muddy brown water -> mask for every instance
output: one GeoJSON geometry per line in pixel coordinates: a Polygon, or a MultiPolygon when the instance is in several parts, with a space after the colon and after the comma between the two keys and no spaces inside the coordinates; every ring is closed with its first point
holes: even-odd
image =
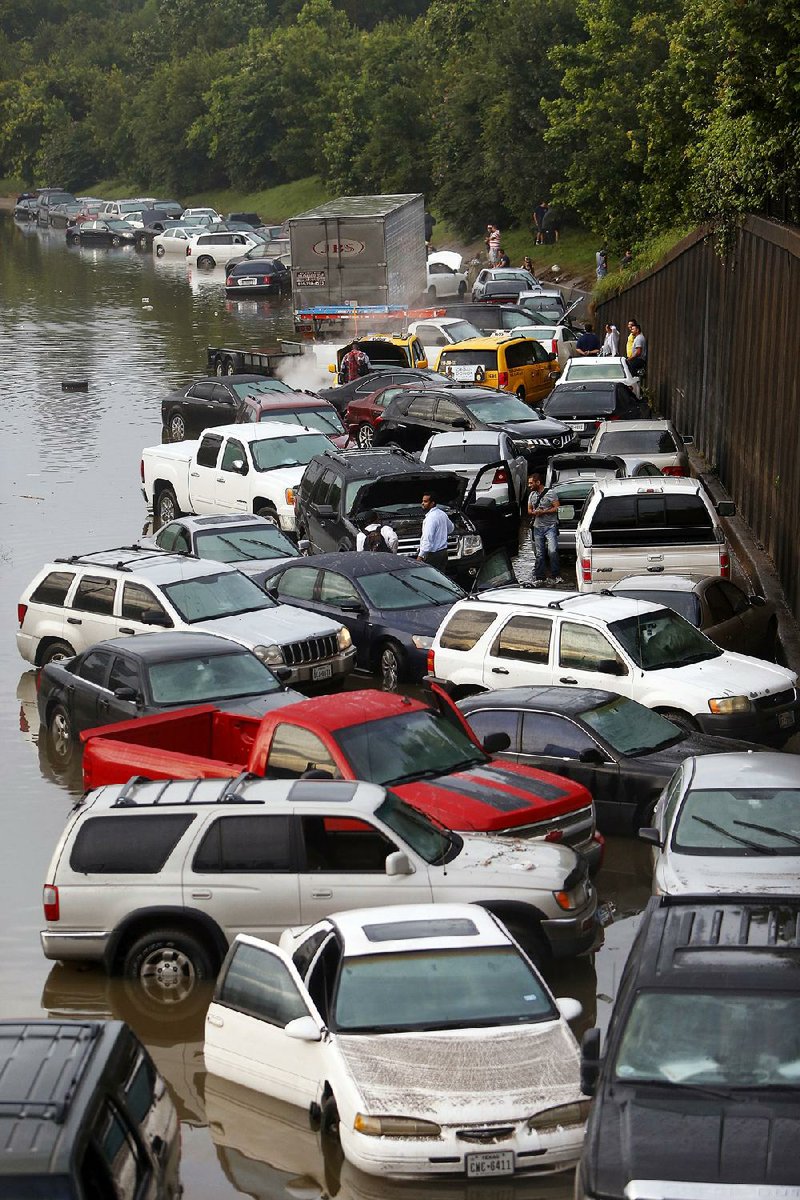
{"type": "MultiPolygon", "coordinates": [[[[205,1077],[202,1058],[202,1015],[180,1023],[149,1013],[134,985],[46,962],[40,950],[41,892],[51,855],[80,782],[74,772],[66,777],[54,769],[39,738],[34,674],[18,656],[15,638],[17,597],[43,563],[55,557],[133,543],[147,519],[139,486],[140,449],[161,441],[160,399],[164,391],[204,372],[206,345],[264,346],[292,333],[289,304],[276,301],[226,301],[221,270],[206,273],[130,250],[67,249],[62,232],[18,226],[4,213],[0,217],[0,348],[4,386],[0,523],[0,742],[4,771],[0,909],[6,914],[0,935],[0,1017],[111,1016],[128,1020],[147,1044],[171,1087],[181,1117],[183,1140],[182,1176],[187,1200],[248,1196],[308,1200],[324,1195],[375,1197],[438,1195],[476,1200],[565,1200],[573,1193],[570,1179],[487,1184],[424,1184],[411,1189],[368,1178],[345,1166],[340,1178],[324,1160],[301,1112],[205,1077]],[[88,378],[87,392],[62,392],[61,380],[74,375],[88,378]]],[[[646,848],[633,841],[611,840],[598,883],[602,897],[614,900],[618,914],[596,959],[557,967],[550,978],[557,994],[576,995],[584,1005],[583,1025],[605,1023],[639,913],[650,891],[646,848]]]]}

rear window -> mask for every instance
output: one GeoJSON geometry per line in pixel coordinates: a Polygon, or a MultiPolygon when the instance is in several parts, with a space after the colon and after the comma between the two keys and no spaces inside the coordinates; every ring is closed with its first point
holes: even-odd
{"type": "Polygon", "coordinates": [[[644,455],[651,454],[675,454],[678,448],[671,434],[665,430],[648,430],[612,431],[602,434],[598,444],[602,452],[621,455],[630,454],[644,455]]]}
{"type": "Polygon", "coordinates": [[[597,546],[624,545],[643,545],[655,541],[666,544],[699,543],[712,543],[717,541],[711,514],[699,495],[668,495],[656,494],[606,497],[601,499],[590,521],[593,544],[597,546]]]}
{"type": "Polygon", "coordinates": [[[442,648],[466,651],[472,649],[483,634],[496,619],[497,612],[464,608],[455,613],[446,624],[441,634],[440,643],[442,648]]]}
{"type": "Polygon", "coordinates": [[[426,457],[426,461],[429,466],[448,465],[483,465],[500,459],[499,446],[495,443],[438,445],[430,448],[426,457]]]}
{"type": "Polygon", "coordinates": [[[57,605],[62,605],[74,578],[74,574],[67,572],[50,572],[31,594],[30,602],[57,605]]]}
{"type": "MultiPolygon", "coordinates": [[[[544,408],[548,416],[563,415],[578,415],[599,416],[612,413],[615,408],[615,397],[613,391],[570,391],[557,387],[545,403],[544,408]]],[[[613,453],[612,447],[603,442],[604,453],[613,453]]]]}
{"type": "Polygon", "coordinates": [[[195,818],[195,813],[162,813],[150,815],[126,815],[89,818],[78,831],[70,856],[70,865],[73,871],[88,874],[155,874],[160,871],[178,842],[195,818]]]}
{"type": "Polygon", "coordinates": [[[481,367],[486,371],[497,371],[497,350],[465,350],[449,350],[443,353],[439,368],[440,372],[448,367],[467,366],[481,367]]]}

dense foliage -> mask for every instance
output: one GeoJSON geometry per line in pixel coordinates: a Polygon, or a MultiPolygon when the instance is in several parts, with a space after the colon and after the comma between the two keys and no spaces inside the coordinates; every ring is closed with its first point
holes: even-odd
{"type": "Polygon", "coordinates": [[[800,191],[800,9],[790,0],[521,0],[144,0],[0,0],[0,173],[82,190],[96,180],[122,177],[164,194],[185,195],[222,186],[245,190],[319,174],[338,192],[423,190],[434,208],[465,235],[475,235],[487,221],[525,223],[536,201],[550,197],[616,246],[686,221],[714,219],[730,226],[738,213],[767,206],[797,220],[800,191]]]}

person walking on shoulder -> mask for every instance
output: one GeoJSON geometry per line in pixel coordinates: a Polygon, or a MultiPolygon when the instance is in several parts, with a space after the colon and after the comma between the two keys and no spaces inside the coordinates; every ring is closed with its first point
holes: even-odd
{"type": "Polygon", "coordinates": [[[607,357],[617,357],[619,354],[619,332],[616,326],[612,324],[606,323],[604,340],[600,352],[600,356],[607,357]]]}
{"type": "Polygon", "coordinates": [[[488,234],[487,238],[488,256],[489,265],[496,265],[500,251],[501,239],[500,229],[494,225],[487,226],[488,234]]]}
{"type": "Polygon", "coordinates": [[[548,564],[552,577],[552,582],[556,584],[564,583],[560,573],[560,564],[558,548],[558,518],[559,500],[554,490],[545,488],[541,475],[534,472],[528,478],[529,489],[528,512],[532,519],[532,539],[535,559],[534,586],[538,587],[545,586],[548,564]]]}
{"type": "Polygon", "coordinates": [[[598,280],[604,278],[608,272],[607,252],[605,248],[602,248],[596,252],[596,276],[598,280]]]}
{"type": "Polygon", "coordinates": [[[628,326],[633,339],[629,335],[627,361],[629,367],[634,375],[639,376],[643,374],[646,369],[647,357],[647,342],[637,321],[631,321],[628,326]]]}
{"type": "Polygon", "coordinates": [[[454,526],[447,514],[438,506],[435,494],[427,492],[422,499],[421,505],[425,515],[423,520],[418,559],[442,571],[446,570],[448,558],[447,544],[449,535],[453,532],[454,526]]]}

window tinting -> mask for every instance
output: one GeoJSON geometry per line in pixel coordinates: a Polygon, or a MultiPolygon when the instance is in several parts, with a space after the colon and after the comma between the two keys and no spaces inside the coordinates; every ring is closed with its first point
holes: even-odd
{"type": "Polygon", "coordinates": [[[545,664],[549,661],[549,653],[552,630],[552,621],[546,618],[526,616],[515,616],[502,629],[491,650],[492,655],[502,658],[511,658],[526,662],[545,664]]]}
{"type": "Polygon", "coordinates": [[[137,1124],[142,1124],[157,1098],[156,1092],[161,1090],[153,1063],[148,1056],[140,1054],[128,1078],[122,1085],[122,1091],[125,1098],[127,1110],[137,1124]]]}
{"type": "Polygon", "coordinates": [[[452,615],[447,622],[441,634],[440,643],[442,648],[463,651],[471,650],[497,617],[497,612],[464,608],[452,615]]]}
{"type": "Polygon", "coordinates": [[[522,738],[522,752],[529,755],[577,759],[581,752],[588,749],[598,749],[597,745],[588,735],[566,718],[545,713],[525,713],[523,717],[522,738]]]}
{"type": "Polygon", "coordinates": [[[216,1001],[283,1028],[292,1020],[308,1015],[309,1011],[285,963],[273,952],[241,942],[236,948],[215,995],[216,1001]]]}
{"type": "Polygon", "coordinates": [[[224,451],[221,463],[221,469],[225,471],[235,471],[241,474],[247,474],[248,470],[247,458],[244,448],[240,442],[232,439],[228,441],[224,451]],[[239,468],[234,467],[237,462],[244,465],[239,468]]]}
{"type": "Polygon", "coordinates": [[[288,815],[260,815],[224,816],[214,822],[204,837],[194,857],[193,868],[196,872],[286,872],[292,869],[291,834],[291,819],[288,815]]]}
{"type": "Polygon", "coordinates": [[[438,401],[436,408],[435,416],[437,423],[450,426],[459,421],[468,426],[471,424],[465,412],[456,404],[452,401],[443,399],[438,401]]]}
{"type": "Polygon", "coordinates": [[[120,688],[132,688],[137,692],[141,691],[139,672],[137,665],[129,660],[120,656],[116,656],[108,680],[108,688],[112,692],[120,688]]]}
{"type": "Polygon", "coordinates": [[[651,454],[677,454],[678,448],[669,430],[655,429],[651,430],[609,431],[602,434],[597,445],[598,452],[606,454],[636,454],[644,456],[651,454]]]}
{"type": "Polygon", "coordinates": [[[414,940],[426,938],[478,936],[478,930],[474,923],[467,919],[436,919],[432,918],[424,921],[411,920],[378,924],[364,925],[363,931],[367,940],[374,943],[399,940],[414,940]]]}
{"type": "Polygon", "coordinates": [[[508,753],[515,753],[518,749],[518,735],[520,712],[516,710],[487,708],[483,710],[465,714],[467,721],[478,737],[482,741],[489,735],[498,732],[508,734],[510,741],[508,753]]]}
{"type": "Polygon", "coordinates": [[[142,622],[154,616],[167,616],[166,612],[149,589],[141,585],[126,582],[123,586],[122,611],[122,617],[131,620],[142,622]]]}
{"type": "MultiPolygon", "coordinates": [[[[188,391],[187,395],[204,400],[211,401],[214,395],[214,392],[217,385],[212,381],[198,383],[192,386],[188,391]]],[[[219,438],[217,443],[221,442],[221,438],[219,438]]]]}
{"type": "Polygon", "coordinates": [[[500,459],[502,455],[498,441],[478,444],[468,443],[430,446],[425,460],[429,466],[452,466],[456,467],[466,465],[482,466],[500,459]]]}
{"type": "Polygon", "coordinates": [[[705,591],[705,599],[709,612],[711,623],[715,625],[731,620],[736,614],[728,596],[719,585],[714,584],[707,587],[705,591]]]}
{"type": "Polygon", "coordinates": [[[593,543],[598,546],[647,544],[657,537],[658,542],[663,544],[700,543],[712,543],[716,541],[715,530],[710,512],[700,495],[660,493],[632,496],[608,496],[601,498],[590,521],[593,543]]]}
{"type": "Polygon", "coordinates": [[[84,576],[79,582],[72,603],[73,609],[104,615],[112,615],[117,580],[99,577],[84,576]]]}
{"type": "Polygon", "coordinates": [[[412,401],[408,406],[406,413],[409,418],[425,423],[433,422],[436,406],[436,401],[435,396],[422,394],[412,401]]]}
{"type": "MultiPolygon", "coordinates": [[[[548,416],[585,416],[600,417],[615,412],[615,397],[613,392],[596,390],[583,392],[572,391],[558,387],[551,394],[542,406],[548,416]]],[[[603,440],[603,453],[612,453],[610,449],[603,440]]]]}
{"type": "Polygon", "coordinates": [[[207,467],[215,467],[220,447],[222,443],[222,437],[219,435],[207,435],[201,439],[196,458],[197,465],[207,467]]]}
{"type": "Polygon", "coordinates": [[[306,816],[302,818],[302,826],[308,872],[384,873],[386,857],[398,848],[381,832],[364,820],[347,817],[306,816]]]}
{"type": "Polygon", "coordinates": [[[315,583],[319,572],[317,568],[303,567],[289,568],[279,577],[276,590],[278,595],[281,599],[287,598],[294,599],[313,600],[315,583]]]}
{"type": "Polygon", "coordinates": [[[82,660],[79,674],[82,679],[101,687],[105,686],[111,656],[108,652],[94,650],[86,654],[82,660]]]}
{"type": "Polygon", "coordinates": [[[70,856],[70,866],[75,872],[91,874],[156,874],[161,870],[170,854],[195,817],[194,813],[159,813],[161,814],[105,816],[88,818],[78,832],[70,856]]]}
{"type": "Polygon", "coordinates": [[[31,596],[31,603],[37,602],[43,604],[62,605],[74,578],[74,573],[57,571],[49,573],[33,592],[31,596]]]}
{"type": "Polygon", "coordinates": [[[506,366],[510,369],[516,368],[531,364],[535,362],[535,352],[533,348],[539,344],[531,340],[508,345],[505,349],[505,354],[506,366]]]}
{"type": "Polygon", "coordinates": [[[269,753],[268,778],[296,778],[308,770],[325,770],[334,778],[341,778],[341,774],[324,744],[316,735],[299,726],[283,723],[278,726],[274,734],[269,753]]]}

